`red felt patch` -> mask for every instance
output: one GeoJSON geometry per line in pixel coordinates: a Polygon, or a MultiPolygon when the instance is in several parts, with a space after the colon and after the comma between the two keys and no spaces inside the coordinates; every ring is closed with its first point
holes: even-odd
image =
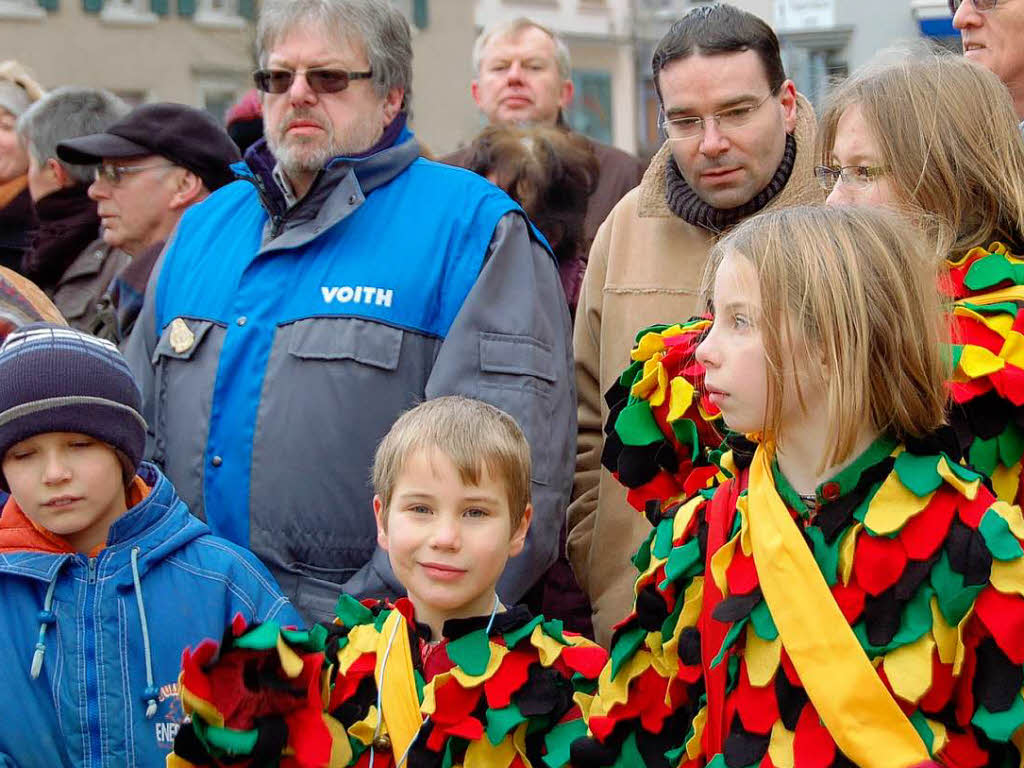
{"type": "Polygon", "coordinates": [[[1024,371],[1008,363],[1000,371],[992,375],[993,383],[998,393],[1005,399],[1017,406],[1024,404],[1024,371]]]}
{"type": "Polygon", "coordinates": [[[536,663],[536,656],[530,652],[515,650],[508,653],[501,662],[499,673],[493,676],[484,683],[484,692],[489,708],[498,709],[506,707],[510,704],[511,695],[522,687],[528,680],[530,664],[536,663]]]}
{"type": "Polygon", "coordinates": [[[950,392],[954,401],[958,403],[964,403],[981,396],[992,390],[993,386],[990,380],[986,377],[981,379],[974,379],[967,382],[950,382],[950,392]]]}
{"type": "Polygon", "coordinates": [[[924,509],[908,521],[901,530],[898,537],[910,559],[924,561],[931,557],[944,542],[961,496],[951,488],[940,487],[924,509]]]}
{"type": "Polygon", "coordinates": [[[822,725],[816,712],[809,702],[802,711],[796,726],[793,746],[794,758],[794,768],[829,768],[835,758],[836,746],[826,728],[822,725]]]}
{"type": "Polygon", "coordinates": [[[746,666],[742,664],[740,672],[739,684],[731,696],[736,700],[736,708],[745,730],[761,735],[768,735],[780,717],[778,709],[775,687],[773,681],[763,687],[755,687],[750,682],[746,666]]]}
{"type": "Polygon", "coordinates": [[[759,583],[755,564],[753,558],[746,555],[737,547],[726,571],[726,577],[730,595],[742,595],[750,593],[759,583]]]}
{"type": "Polygon", "coordinates": [[[920,709],[927,713],[938,713],[947,706],[953,694],[955,679],[952,672],[952,665],[946,665],[941,662],[937,651],[933,651],[932,680],[930,688],[920,701],[920,709]]]}
{"type": "Polygon", "coordinates": [[[1014,664],[1024,664],[1024,600],[1018,595],[1005,595],[989,585],[979,595],[975,604],[975,613],[988,629],[1000,648],[1014,664]]]}
{"type": "Polygon", "coordinates": [[[978,768],[988,763],[988,754],[978,744],[973,732],[957,733],[948,729],[947,734],[948,740],[938,757],[943,765],[953,768],[978,768]]]}
{"type": "Polygon", "coordinates": [[[589,678],[598,678],[608,658],[608,654],[603,648],[596,646],[569,646],[564,648],[559,658],[570,670],[577,672],[589,678]]]}
{"type": "Polygon", "coordinates": [[[907,562],[907,554],[899,540],[872,536],[865,531],[857,538],[853,569],[858,584],[870,595],[877,596],[897,582],[905,569],[907,562]]]}
{"type": "Polygon", "coordinates": [[[681,488],[672,475],[662,471],[657,474],[651,481],[638,487],[629,489],[627,493],[627,502],[635,509],[641,512],[645,511],[647,502],[653,500],[664,500],[677,495],[681,492],[681,488]]]}
{"type": "Polygon", "coordinates": [[[839,582],[830,589],[845,619],[852,625],[858,620],[863,611],[866,597],[865,592],[851,580],[851,584],[844,586],[839,582]]]}
{"type": "Polygon", "coordinates": [[[999,333],[990,329],[982,323],[973,319],[959,316],[957,327],[957,344],[978,346],[998,355],[1005,341],[999,333]]]}
{"type": "Polygon", "coordinates": [[[470,715],[482,694],[480,687],[465,690],[453,677],[445,684],[435,689],[436,708],[432,718],[435,727],[431,732],[427,742],[428,748],[434,751],[440,751],[449,736],[458,736],[469,739],[478,739],[483,737],[484,731],[482,723],[470,715]]]}

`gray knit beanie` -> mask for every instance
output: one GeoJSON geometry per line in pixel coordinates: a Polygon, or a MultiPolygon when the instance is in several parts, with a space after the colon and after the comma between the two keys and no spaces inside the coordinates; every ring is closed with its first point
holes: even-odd
{"type": "MultiPolygon", "coordinates": [[[[131,475],[136,471],[141,461],[145,445],[146,425],[142,416],[140,391],[125,360],[113,344],[70,328],[37,322],[10,333],[0,349],[0,460],[12,445],[38,434],[50,432],[69,432],[85,434],[107,443],[126,457],[131,475]]],[[[0,471],[0,488],[9,489],[0,471]]]]}

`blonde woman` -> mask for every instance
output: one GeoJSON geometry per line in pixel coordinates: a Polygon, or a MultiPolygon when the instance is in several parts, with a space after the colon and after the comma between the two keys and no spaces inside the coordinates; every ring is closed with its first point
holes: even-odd
{"type": "Polygon", "coordinates": [[[828,204],[884,205],[907,212],[947,257],[939,266],[940,282],[946,295],[956,303],[952,312],[954,335],[951,421],[963,459],[990,478],[1000,499],[1018,503],[1021,499],[1021,460],[1024,446],[1024,366],[1020,332],[1024,330],[1024,151],[1010,97],[1001,81],[988,70],[961,57],[944,54],[913,54],[891,63],[867,67],[841,84],[832,94],[823,113],[820,140],[822,164],[816,171],[829,193],[828,204]]]}
{"type": "MultiPolygon", "coordinates": [[[[1018,765],[1019,751],[1011,740],[1024,723],[1024,630],[1020,621],[1024,614],[1024,521],[1018,508],[997,501],[980,474],[960,466],[927,439],[946,419],[949,361],[944,352],[945,319],[935,282],[934,252],[895,214],[878,207],[788,208],[747,220],[713,250],[708,294],[715,317],[696,351],[709,398],[733,430],[750,435],[719,461],[727,481],[664,508],[654,534],[638,555],[635,611],[619,625],[597,695],[588,710],[588,735],[571,750],[574,768],[620,765],[742,768],[748,765],[901,768],[933,762],[953,766],[1018,765]]],[[[622,440],[635,443],[665,418],[676,390],[686,389],[685,375],[663,371],[662,353],[653,353],[629,380],[633,392],[615,427],[622,440]]],[[[650,350],[680,334],[663,331],[639,338],[637,349],[650,350]]]]}
{"type": "Polygon", "coordinates": [[[0,266],[20,271],[22,254],[28,249],[35,224],[35,217],[28,188],[29,154],[19,139],[16,130],[17,121],[21,114],[45,93],[22,65],[12,60],[0,61],[0,266]]]}

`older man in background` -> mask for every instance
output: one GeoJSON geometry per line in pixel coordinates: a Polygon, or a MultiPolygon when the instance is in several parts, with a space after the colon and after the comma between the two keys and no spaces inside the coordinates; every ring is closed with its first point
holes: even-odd
{"type": "Polygon", "coordinates": [[[1000,78],[1009,90],[1024,134],[1024,0],[949,0],[950,9],[953,14],[953,24],[961,33],[964,55],[989,69],[1000,78]]]}

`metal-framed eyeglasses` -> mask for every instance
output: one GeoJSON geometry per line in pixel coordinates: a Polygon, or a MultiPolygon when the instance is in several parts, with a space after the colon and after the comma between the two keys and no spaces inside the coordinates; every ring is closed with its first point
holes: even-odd
{"type": "Polygon", "coordinates": [[[253,80],[256,88],[264,93],[279,94],[287,92],[291,87],[297,74],[302,71],[311,90],[319,94],[337,93],[346,89],[353,80],[372,78],[372,71],[349,71],[331,68],[317,68],[295,71],[284,69],[266,69],[253,71],[253,80]]]}
{"type": "Polygon", "coordinates": [[[146,170],[176,167],[174,163],[163,163],[159,164],[130,166],[113,163],[104,162],[97,165],[94,170],[94,177],[98,182],[101,178],[113,186],[119,185],[125,175],[139,173],[146,170]]]}
{"type": "Polygon", "coordinates": [[[819,165],[815,167],[814,174],[822,188],[827,192],[831,192],[841,178],[843,184],[853,189],[864,189],[880,177],[887,173],[887,169],[877,166],[852,165],[839,167],[819,165]]]}
{"type": "Polygon", "coordinates": [[[724,132],[740,128],[750,122],[758,110],[776,94],[770,92],[766,97],[756,104],[729,108],[705,117],[691,117],[667,118],[663,120],[662,127],[669,140],[684,140],[696,137],[704,133],[706,121],[714,121],[719,131],[724,132]]]}
{"type": "MultiPolygon", "coordinates": [[[[995,8],[999,0],[970,0],[975,10],[982,12],[986,12],[995,8]]],[[[955,15],[964,0],[948,0],[948,5],[951,15],[955,15]]]]}

